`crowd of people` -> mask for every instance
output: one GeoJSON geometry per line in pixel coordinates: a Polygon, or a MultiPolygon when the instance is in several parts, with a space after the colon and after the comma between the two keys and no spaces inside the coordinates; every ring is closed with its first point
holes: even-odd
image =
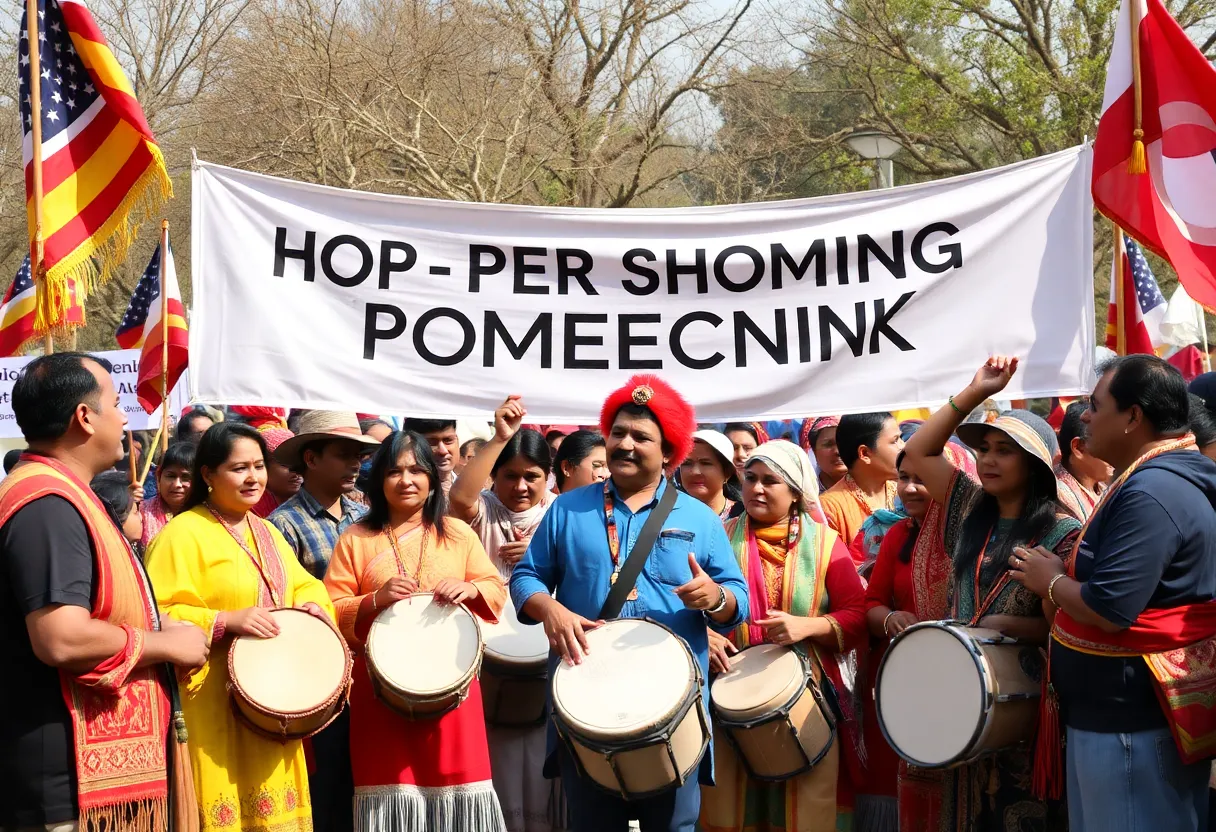
{"type": "Polygon", "coordinates": [[[105,359],[61,352],[30,361],[13,387],[12,406],[28,445],[0,483],[0,649],[9,678],[0,687],[0,829],[289,832],[621,832],[637,823],[644,832],[1042,832],[1207,831],[1210,774],[1216,735],[1216,373],[1186,383],[1170,364],[1147,354],[1116,358],[1101,367],[1091,395],[1060,410],[1057,429],[1030,410],[992,408],[1018,369],[1017,358],[992,356],[968,385],[922,422],[874,412],[808,419],[777,440],[759,422],[700,425],[685,397],[655,376],[637,376],[604,400],[598,426],[531,425],[523,399],[507,395],[485,438],[460,437],[455,421],[405,418],[399,430],[374,415],[234,406],[189,409],[160,453],[129,435],[105,359]],[[663,792],[631,800],[596,786],[554,721],[508,726],[487,721],[477,678],[459,704],[430,719],[410,719],[369,685],[367,644],[373,623],[388,606],[422,592],[492,624],[507,616],[542,629],[550,646],[549,671],[589,660],[589,640],[619,579],[629,588],[618,617],[655,620],[679,637],[700,666],[702,701],[747,648],[775,644],[800,653],[836,735],[810,769],[776,781],[755,776],[744,751],[717,730],[693,775],[663,792]],[[1041,684],[1034,732],[942,768],[911,764],[890,740],[875,693],[884,659],[911,629],[945,620],[1023,647],[1020,670],[1041,684]],[[355,656],[348,707],[308,740],[266,737],[233,709],[228,648],[233,638],[274,639],[279,608],[300,609],[333,625],[355,656]],[[146,453],[156,455],[145,482],[131,482],[146,453]],[[634,578],[625,567],[636,545],[646,560],[634,578]],[[662,520],[648,552],[643,544],[652,515],[662,520]]]}

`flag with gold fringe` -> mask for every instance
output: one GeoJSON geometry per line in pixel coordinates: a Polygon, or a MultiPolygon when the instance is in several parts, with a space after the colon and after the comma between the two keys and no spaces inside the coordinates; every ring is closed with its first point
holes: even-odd
{"type": "Polygon", "coordinates": [[[39,289],[35,325],[38,334],[73,328],[68,312],[72,307],[72,281],[81,301],[108,279],[123,260],[141,222],[151,217],[173,193],[162,155],[129,82],[86,6],[77,0],[38,0],[37,61],[31,61],[28,21],[23,13],[19,49],[19,89],[30,240],[34,239],[36,221],[34,183],[33,109],[31,105],[31,73],[38,73],[40,89],[42,187],[41,204],[44,256],[41,270],[35,263],[34,279],[39,289]]]}

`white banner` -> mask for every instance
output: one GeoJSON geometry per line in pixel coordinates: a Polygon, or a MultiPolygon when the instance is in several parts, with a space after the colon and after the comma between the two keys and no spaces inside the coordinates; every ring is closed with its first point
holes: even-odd
{"type": "MultiPolygon", "coordinates": [[[[150,415],[146,413],[138,402],[136,392],[140,354],[140,350],[119,350],[92,353],[111,362],[113,366],[112,376],[120,397],[121,406],[127,417],[129,430],[158,430],[161,420],[160,408],[150,415]]],[[[37,356],[0,358],[0,439],[21,439],[22,434],[16,422],[12,407],[11,391],[20,370],[37,356]]],[[[174,421],[188,402],[188,369],[170,394],[170,419],[174,421]]]]}
{"type": "Polygon", "coordinates": [[[590,210],[437,201],[346,191],[196,163],[193,175],[193,309],[190,350],[200,360],[191,376],[195,401],[407,413],[420,417],[488,415],[509,392],[524,395],[531,422],[591,422],[606,394],[635,371],[657,372],[695,403],[699,419],[780,418],[936,404],[963,386],[990,352],[1017,354],[1023,363],[1006,396],[1016,398],[1088,392],[1094,338],[1090,149],[1082,147],[991,171],[907,187],[798,201],[677,209],[590,210]]]}

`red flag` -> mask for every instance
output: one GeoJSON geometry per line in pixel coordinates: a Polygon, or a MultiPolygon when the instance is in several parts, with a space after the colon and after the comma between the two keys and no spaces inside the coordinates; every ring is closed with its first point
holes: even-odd
{"type": "Polygon", "coordinates": [[[1135,242],[1120,234],[1113,261],[1106,334],[1106,347],[1118,351],[1116,324],[1119,318],[1116,288],[1120,274],[1123,281],[1123,320],[1125,335],[1125,354],[1156,354],[1165,344],[1161,325],[1168,307],[1145,257],[1135,242]]]}
{"type": "Polygon", "coordinates": [[[164,231],[163,241],[154,252],[140,285],[152,274],[156,291],[142,294],[138,285],[126,317],[131,317],[133,307],[141,307],[144,319],[140,328],[142,344],[139,373],[137,379],[137,398],[146,412],[152,413],[161,405],[168,391],[172,391],[188,363],[188,332],[184,306],[181,300],[171,246],[168,245],[168,232],[164,231]],[[167,297],[164,306],[167,313],[167,323],[162,322],[162,291],[167,297]],[[163,362],[167,354],[168,363],[163,362]]]}
{"type": "Polygon", "coordinates": [[[1159,0],[1123,0],[1107,74],[1103,109],[1095,140],[1092,191],[1096,206],[1138,242],[1171,262],[1190,296],[1209,309],[1216,305],[1216,178],[1216,71],[1159,0]],[[1140,161],[1134,133],[1137,126],[1133,61],[1138,57],[1142,103],[1140,116],[1147,173],[1129,173],[1130,162],[1140,161]],[[1138,56],[1133,54],[1132,17],[1138,21],[1137,34],[1138,56]]]}

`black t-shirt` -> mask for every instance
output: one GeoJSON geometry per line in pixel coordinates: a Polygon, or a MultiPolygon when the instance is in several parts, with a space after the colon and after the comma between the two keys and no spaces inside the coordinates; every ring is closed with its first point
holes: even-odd
{"type": "Polygon", "coordinates": [[[5,675],[0,685],[0,803],[0,827],[26,827],[74,821],[77,817],[75,768],[70,715],[62,696],[59,672],[34,656],[24,616],[49,605],[71,605],[90,608],[95,577],[95,567],[89,535],[82,516],[63,497],[45,496],[20,509],[0,530],[0,671],[5,675]]]}
{"type": "MultiPolygon", "coordinates": [[[[1145,609],[1167,609],[1212,600],[1216,594],[1216,464],[1192,450],[1162,454],[1137,470],[1092,519],[1077,554],[1076,578],[1083,583],[1081,594],[1088,607],[1115,625],[1130,626],[1145,609]]],[[[1052,645],[1052,682],[1060,696],[1065,724],[1079,730],[1104,733],[1143,731],[1167,725],[1149,667],[1142,657],[1123,658],[1098,656],[1069,649],[1057,642],[1052,645]]]]}

